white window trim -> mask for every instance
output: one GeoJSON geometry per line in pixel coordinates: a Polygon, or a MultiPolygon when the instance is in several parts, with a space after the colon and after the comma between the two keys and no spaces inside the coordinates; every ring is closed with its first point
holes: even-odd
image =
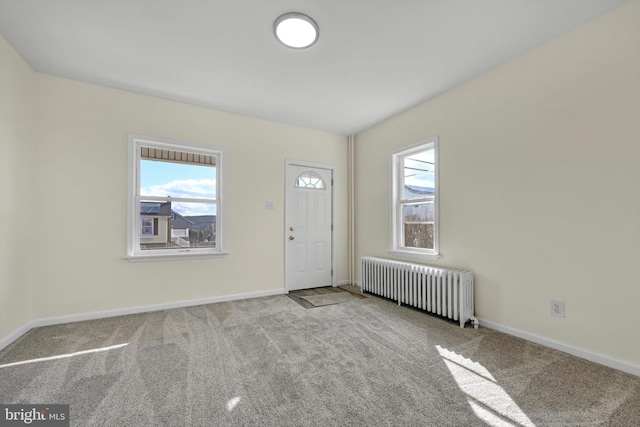
{"type": "Polygon", "coordinates": [[[429,261],[437,261],[441,256],[439,252],[439,201],[440,197],[439,190],[439,161],[438,136],[435,136],[419,142],[410,146],[404,147],[391,152],[391,160],[390,171],[391,175],[390,216],[390,243],[391,249],[387,250],[391,255],[429,261]],[[433,145],[434,149],[435,167],[435,195],[434,208],[435,212],[434,237],[434,249],[409,248],[402,246],[401,242],[402,230],[402,215],[401,211],[402,207],[399,197],[403,192],[402,185],[403,181],[400,177],[401,170],[400,159],[405,156],[421,151],[424,151],[429,145],[433,145]]]}
{"type": "Polygon", "coordinates": [[[222,257],[228,254],[224,249],[224,205],[225,177],[224,173],[225,153],[224,149],[196,143],[191,143],[156,137],[137,134],[128,134],[128,185],[127,208],[127,255],[122,258],[132,262],[156,261],[185,259],[216,258],[222,257]],[[136,202],[140,176],[140,149],[142,145],[150,147],[185,151],[216,156],[218,160],[216,167],[216,248],[195,248],[156,250],[144,253],[140,248],[140,229],[141,225],[138,202],[136,202]]]}

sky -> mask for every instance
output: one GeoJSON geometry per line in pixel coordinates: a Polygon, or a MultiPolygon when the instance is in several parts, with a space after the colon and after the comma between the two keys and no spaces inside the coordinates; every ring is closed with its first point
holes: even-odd
{"type": "MultiPolygon", "coordinates": [[[[140,195],[179,198],[216,199],[216,167],[148,160],[140,160],[140,195]]],[[[185,216],[216,215],[216,204],[198,203],[172,202],[172,209],[185,216]]]]}
{"type": "Polygon", "coordinates": [[[405,168],[411,168],[409,169],[405,169],[405,185],[421,187],[434,188],[435,184],[434,166],[435,160],[433,149],[429,149],[422,152],[411,155],[405,158],[405,168]]]}

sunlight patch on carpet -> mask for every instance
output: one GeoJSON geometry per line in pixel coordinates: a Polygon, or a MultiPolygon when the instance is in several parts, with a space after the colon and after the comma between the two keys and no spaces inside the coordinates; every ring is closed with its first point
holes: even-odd
{"type": "Polygon", "coordinates": [[[124,347],[128,345],[128,343],[124,343],[116,345],[81,351],[59,355],[40,358],[32,359],[21,361],[0,365],[0,369],[15,366],[33,363],[56,360],[68,358],[76,356],[90,354],[112,350],[117,349],[124,347]]]}
{"type": "Polygon", "coordinates": [[[503,388],[499,386],[495,379],[485,367],[480,364],[446,349],[436,346],[439,353],[454,379],[461,390],[468,395],[469,404],[476,415],[489,425],[495,427],[515,424],[524,427],[535,427],[535,425],[503,388]]]}
{"type": "Polygon", "coordinates": [[[227,411],[231,412],[237,405],[240,402],[241,398],[242,397],[234,397],[228,401],[226,405],[227,411]]]}

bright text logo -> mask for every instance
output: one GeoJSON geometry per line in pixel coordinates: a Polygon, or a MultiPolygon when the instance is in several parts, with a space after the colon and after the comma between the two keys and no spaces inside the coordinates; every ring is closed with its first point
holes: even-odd
{"type": "Polygon", "coordinates": [[[5,427],[31,425],[41,427],[69,427],[69,404],[50,404],[52,405],[40,404],[33,405],[25,404],[0,404],[0,427],[5,427]]]}

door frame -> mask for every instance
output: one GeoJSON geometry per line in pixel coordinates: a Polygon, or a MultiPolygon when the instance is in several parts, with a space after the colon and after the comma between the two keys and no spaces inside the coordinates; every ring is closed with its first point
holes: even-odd
{"type": "Polygon", "coordinates": [[[333,273],[331,277],[331,287],[337,287],[337,251],[335,243],[336,239],[335,215],[336,209],[336,203],[334,179],[336,167],[332,165],[301,161],[289,159],[285,159],[285,181],[284,185],[285,195],[283,235],[284,247],[284,267],[285,289],[286,293],[289,293],[289,288],[287,272],[287,253],[288,247],[287,242],[289,234],[288,227],[289,220],[288,197],[289,192],[287,187],[290,177],[290,166],[295,166],[325,169],[331,171],[331,223],[332,227],[331,234],[331,268],[333,273]]]}

